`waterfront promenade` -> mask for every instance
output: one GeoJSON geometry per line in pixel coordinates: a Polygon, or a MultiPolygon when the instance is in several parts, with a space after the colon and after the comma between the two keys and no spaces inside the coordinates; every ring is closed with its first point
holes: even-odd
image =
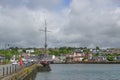
{"type": "Polygon", "coordinates": [[[5,76],[6,78],[21,70],[34,64],[30,63],[25,65],[24,64],[21,68],[18,63],[18,65],[7,64],[5,65],[0,65],[0,80],[4,79],[2,80],[4,80],[5,76]]]}
{"type": "Polygon", "coordinates": [[[1,73],[0,80],[34,80],[35,76],[36,76],[37,72],[42,72],[51,71],[51,69],[49,65],[50,64],[43,65],[39,63],[32,63],[34,64],[23,65],[22,68],[18,65],[10,65],[12,64],[2,65],[1,68],[1,73]]]}

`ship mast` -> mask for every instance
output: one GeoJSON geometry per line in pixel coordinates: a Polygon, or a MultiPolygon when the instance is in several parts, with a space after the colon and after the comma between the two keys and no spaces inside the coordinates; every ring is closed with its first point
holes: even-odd
{"type": "Polygon", "coordinates": [[[47,24],[45,19],[45,40],[44,49],[46,55],[47,53],[47,24]]]}
{"type": "Polygon", "coordinates": [[[47,55],[47,32],[51,32],[47,30],[47,23],[45,19],[45,29],[43,30],[41,30],[39,31],[43,31],[45,36],[44,39],[45,37],[44,41],[45,39],[44,44],[44,54],[47,55]]]}

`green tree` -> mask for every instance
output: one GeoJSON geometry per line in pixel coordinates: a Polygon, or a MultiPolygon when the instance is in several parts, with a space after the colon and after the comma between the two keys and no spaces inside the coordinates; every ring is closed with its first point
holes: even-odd
{"type": "Polygon", "coordinates": [[[12,58],[13,55],[9,53],[7,53],[6,56],[6,57],[9,61],[11,57],[12,58]]]}
{"type": "Polygon", "coordinates": [[[100,50],[100,47],[98,46],[96,46],[96,50],[100,50]]]}
{"type": "Polygon", "coordinates": [[[86,47],[84,47],[83,50],[83,52],[88,53],[90,50],[86,47]]]}
{"type": "Polygon", "coordinates": [[[110,55],[108,55],[107,58],[108,61],[114,61],[114,56],[110,55]]]}

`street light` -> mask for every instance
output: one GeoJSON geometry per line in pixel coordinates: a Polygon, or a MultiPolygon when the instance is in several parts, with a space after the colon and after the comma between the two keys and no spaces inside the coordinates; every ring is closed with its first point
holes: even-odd
{"type": "Polygon", "coordinates": [[[5,53],[7,49],[7,45],[8,46],[10,45],[5,43],[4,50],[4,63],[6,63],[5,59],[6,61],[6,53],[5,53]]]}

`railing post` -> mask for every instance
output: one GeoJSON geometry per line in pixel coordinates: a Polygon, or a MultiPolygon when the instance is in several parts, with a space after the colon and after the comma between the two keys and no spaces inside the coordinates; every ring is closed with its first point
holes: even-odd
{"type": "Polygon", "coordinates": [[[10,67],[10,75],[11,73],[11,65],[10,67]]]}
{"type": "Polygon", "coordinates": [[[15,72],[17,72],[16,69],[16,64],[15,67],[15,72]]]}
{"type": "Polygon", "coordinates": [[[4,67],[3,66],[3,77],[5,74],[4,70],[5,71],[4,67]]]}
{"type": "Polygon", "coordinates": [[[8,65],[6,68],[6,73],[8,76],[8,65]]]}
{"type": "Polygon", "coordinates": [[[12,64],[12,73],[14,73],[14,66],[12,64]]]}

